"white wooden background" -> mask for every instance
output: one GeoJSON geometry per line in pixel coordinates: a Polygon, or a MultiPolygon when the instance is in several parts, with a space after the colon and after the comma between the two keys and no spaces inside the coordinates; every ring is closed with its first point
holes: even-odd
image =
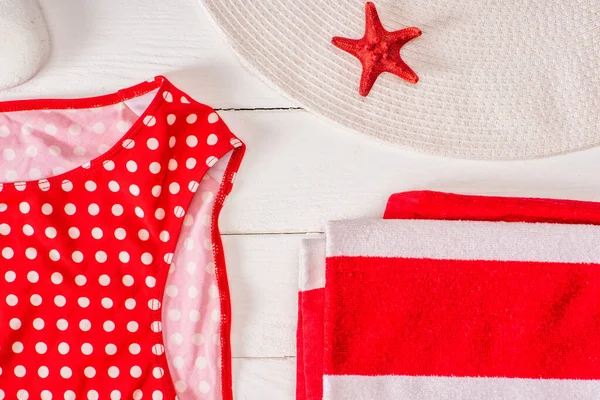
{"type": "Polygon", "coordinates": [[[35,80],[16,89],[0,93],[0,98],[59,97],[101,94],[134,84],[157,74],[165,74],[177,85],[200,101],[225,111],[220,112],[233,131],[247,143],[248,152],[234,190],[221,218],[233,299],[234,321],[233,329],[234,389],[238,400],[289,400],[294,399],[297,249],[300,238],[305,234],[322,231],[326,221],[332,219],[381,216],[388,195],[394,192],[418,189],[446,190],[455,192],[600,200],[600,148],[563,156],[526,162],[480,162],[453,160],[421,155],[380,145],[312,115],[278,93],[243,68],[202,12],[195,0],[41,0],[51,28],[53,50],[50,62],[35,80]]]}

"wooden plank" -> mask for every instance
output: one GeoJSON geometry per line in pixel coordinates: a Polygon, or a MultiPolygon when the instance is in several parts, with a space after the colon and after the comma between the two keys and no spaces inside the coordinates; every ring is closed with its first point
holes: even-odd
{"type": "Polygon", "coordinates": [[[24,85],[1,93],[0,98],[63,97],[86,96],[106,93],[135,84],[159,74],[166,75],[193,97],[216,108],[265,107],[284,107],[293,105],[245,69],[240,63],[206,17],[197,0],[102,0],[40,0],[50,28],[52,52],[49,62],[36,78],[24,85]]]}
{"type": "Polygon", "coordinates": [[[299,241],[302,235],[237,235],[223,237],[231,293],[233,318],[232,335],[232,352],[234,357],[278,357],[295,356],[295,334],[297,319],[297,304],[298,270],[297,257],[299,241]]]}
{"type": "Polygon", "coordinates": [[[320,119],[304,111],[290,111],[240,112],[222,112],[224,119],[233,131],[246,142],[248,150],[233,192],[222,215],[222,231],[226,233],[244,233],[305,232],[322,231],[326,220],[382,216],[388,195],[400,191],[424,189],[495,195],[568,198],[600,201],[600,148],[549,158],[530,161],[496,162],[456,160],[423,155],[380,144],[320,119]]]}
{"type": "Polygon", "coordinates": [[[239,400],[295,400],[295,364],[296,362],[294,358],[286,358],[284,359],[233,359],[233,383],[234,397],[239,400]]]}

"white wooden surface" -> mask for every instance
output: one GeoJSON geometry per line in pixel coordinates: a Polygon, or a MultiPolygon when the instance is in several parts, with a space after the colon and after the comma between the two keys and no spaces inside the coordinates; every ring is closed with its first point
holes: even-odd
{"type": "MultiPolygon", "coordinates": [[[[381,216],[388,194],[402,190],[433,189],[469,193],[553,197],[600,200],[600,148],[548,159],[523,162],[478,162],[442,159],[391,148],[370,141],[320,119],[302,110],[221,111],[226,123],[248,144],[248,152],[233,193],[223,212],[222,225],[233,299],[234,320],[233,333],[234,383],[237,400],[290,400],[294,398],[297,249],[299,239],[306,233],[322,231],[325,221],[332,219],[381,216]]],[[[243,68],[207,20],[195,0],[41,0],[52,31],[53,52],[50,62],[38,77],[26,85],[0,94],[0,98],[56,97],[93,95],[125,87],[157,74],[164,74],[197,99],[219,109],[298,107],[243,68]]]]}

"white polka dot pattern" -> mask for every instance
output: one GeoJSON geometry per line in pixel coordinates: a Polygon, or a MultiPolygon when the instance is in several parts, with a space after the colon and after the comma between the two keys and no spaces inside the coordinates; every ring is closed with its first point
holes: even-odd
{"type": "MultiPolygon", "coordinates": [[[[12,111],[9,119],[0,102],[0,176],[19,183],[0,183],[0,262],[4,270],[0,277],[0,387],[2,398],[31,399],[180,399],[221,399],[219,364],[220,353],[219,328],[220,315],[214,268],[197,267],[192,275],[187,268],[177,269],[177,262],[212,263],[211,249],[193,253],[183,243],[192,236],[201,242],[208,238],[210,227],[202,222],[210,219],[213,201],[220,184],[212,179],[202,179],[210,164],[202,160],[218,160],[233,150],[232,135],[224,124],[209,123],[213,110],[190,100],[162,78],[116,94],[74,104],[74,110],[61,101],[54,105],[65,109],[42,111],[12,111]],[[160,83],[158,94],[139,119],[122,101],[122,97],[152,91],[160,83]],[[173,367],[181,363],[174,357],[182,357],[181,367],[192,371],[184,377],[173,367]],[[185,238],[177,240],[182,226],[185,238]],[[185,295],[187,304],[180,304],[185,295]]],[[[231,185],[224,185],[226,196],[231,185]]]]}

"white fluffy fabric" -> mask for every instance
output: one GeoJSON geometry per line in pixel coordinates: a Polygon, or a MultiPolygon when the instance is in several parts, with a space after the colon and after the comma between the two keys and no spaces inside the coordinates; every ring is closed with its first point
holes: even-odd
{"type": "Polygon", "coordinates": [[[16,86],[30,79],[37,74],[48,58],[50,46],[49,36],[47,26],[37,0],[0,0],[0,50],[0,90],[16,86]]]}

